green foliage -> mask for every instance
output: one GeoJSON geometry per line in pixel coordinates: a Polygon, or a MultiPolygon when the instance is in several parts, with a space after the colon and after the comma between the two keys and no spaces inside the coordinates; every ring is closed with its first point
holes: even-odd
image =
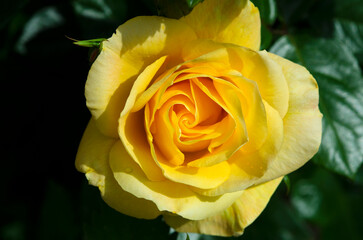
{"type": "Polygon", "coordinates": [[[288,58],[305,66],[312,74],[317,79],[320,91],[320,109],[324,116],[323,121],[323,131],[322,144],[318,153],[315,158],[315,162],[323,165],[328,168],[353,179],[358,169],[363,162],[363,157],[362,153],[363,145],[362,137],[363,129],[362,120],[363,122],[363,80],[360,68],[358,62],[351,51],[340,41],[334,39],[314,38],[305,36],[291,35],[292,36],[280,38],[271,49],[271,51],[281,56],[288,58]]]}
{"type": "Polygon", "coordinates": [[[169,227],[162,221],[160,217],[154,220],[146,220],[138,219],[124,215],[111,208],[103,201],[97,188],[91,188],[85,182],[82,188],[81,203],[82,208],[81,211],[81,215],[83,226],[82,236],[86,239],[93,240],[99,240],[103,239],[112,240],[120,240],[118,239],[133,240],[145,239],[152,240],[169,240],[169,227]]]}
{"type": "Polygon", "coordinates": [[[270,25],[274,23],[277,17],[277,8],[275,0],[254,0],[252,1],[255,5],[259,9],[261,18],[263,22],[270,25]]]}
{"type": "Polygon", "coordinates": [[[192,9],[193,8],[199,3],[203,1],[204,0],[186,0],[187,3],[190,9],[191,8],[192,9]]]}

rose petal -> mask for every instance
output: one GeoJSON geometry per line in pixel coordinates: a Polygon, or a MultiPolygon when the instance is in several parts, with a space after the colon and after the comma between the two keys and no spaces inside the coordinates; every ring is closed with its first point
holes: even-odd
{"type": "Polygon", "coordinates": [[[160,213],[156,206],[153,202],[144,199],[138,198],[122,189],[116,181],[110,168],[108,160],[110,150],[118,139],[107,137],[100,133],[100,132],[96,126],[94,120],[91,119],[85,131],[79,147],[76,159],[76,166],[79,172],[84,172],[90,184],[98,187],[105,202],[110,206],[120,212],[134,217],[150,219],[156,218],[160,213]]]}
{"type": "Polygon", "coordinates": [[[180,20],[189,24],[195,31],[199,39],[200,38],[211,39],[219,42],[232,43],[250,48],[258,51],[260,47],[260,18],[258,9],[249,1],[243,0],[208,0],[197,5],[190,14],[180,19],[180,20]]]}
{"type": "MultiPolygon", "coordinates": [[[[203,69],[207,68],[212,69],[218,74],[214,77],[219,77],[227,74],[234,70],[240,73],[246,78],[256,82],[261,96],[266,101],[279,112],[282,118],[286,113],[288,108],[289,96],[288,86],[284,75],[280,66],[268,56],[268,52],[262,51],[258,52],[242,47],[231,44],[219,43],[206,40],[195,40],[186,45],[185,46],[182,53],[183,59],[189,61],[184,65],[189,67],[203,69]]],[[[234,83],[238,86],[238,81],[234,83]]]]}
{"type": "Polygon", "coordinates": [[[271,161],[265,174],[257,183],[261,183],[289,173],[297,169],[306,163],[318,150],[321,141],[322,127],[322,115],[319,110],[318,105],[319,99],[317,83],[310,73],[303,67],[290,61],[269,53],[269,57],[281,66],[289,87],[290,98],[289,99],[289,108],[287,113],[283,119],[284,131],[284,138],[282,146],[276,158],[271,161]]]}
{"type": "Polygon", "coordinates": [[[246,143],[248,138],[245,124],[242,111],[242,106],[240,101],[238,97],[235,93],[236,89],[232,87],[226,88],[224,93],[222,97],[215,87],[215,85],[212,80],[205,78],[200,78],[197,80],[193,80],[196,86],[197,86],[207,95],[221,106],[228,113],[230,117],[234,119],[234,131],[231,137],[223,144],[221,146],[214,149],[208,154],[188,163],[188,166],[199,167],[204,167],[211,166],[226,160],[244,144],[246,143]]]}
{"type": "Polygon", "coordinates": [[[239,96],[243,111],[243,116],[246,126],[248,137],[248,142],[243,146],[242,151],[245,152],[250,152],[255,151],[260,148],[265,141],[267,136],[267,123],[265,109],[257,84],[253,81],[247,79],[237,72],[238,73],[233,74],[229,74],[222,77],[226,79],[213,78],[214,84],[219,93],[228,96],[232,94],[239,96]],[[225,88],[232,83],[228,82],[230,81],[235,84],[238,88],[233,92],[225,88]],[[228,79],[229,81],[224,80],[228,79]]]}
{"type": "Polygon", "coordinates": [[[137,17],[130,20],[119,27],[114,35],[108,40],[103,42],[101,52],[91,67],[86,84],[85,94],[87,100],[87,104],[98,127],[102,133],[116,138],[117,134],[118,119],[128,97],[133,83],[138,75],[142,72],[145,67],[161,57],[166,55],[170,56],[171,61],[168,63],[172,66],[181,61],[180,54],[183,45],[196,38],[195,34],[191,28],[181,21],[153,16],[146,17],[137,17]]]}
{"type": "Polygon", "coordinates": [[[160,211],[168,211],[189,219],[198,220],[211,216],[228,207],[239,197],[242,192],[229,193],[219,197],[208,197],[199,195],[191,191],[186,185],[173,182],[168,180],[157,182],[150,181],[145,175],[140,168],[132,159],[128,154],[123,145],[119,140],[112,148],[110,154],[110,165],[116,180],[123,189],[139,198],[147,199],[155,203],[160,211]]]}
{"type": "Polygon", "coordinates": [[[192,221],[175,215],[163,214],[166,223],[179,232],[189,232],[212,235],[225,236],[238,236],[242,234],[245,228],[249,225],[259,216],[266,206],[275,190],[281,182],[282,178],[279,178],[244,190],[241,196],[228,208],[214,216],[198,221],[192,221]]]}
{"type": "Polygon", "coordinates": [[[267,137],[263,145],[257,151],[250,153],[244,153],[243,148],[238,151],[228,160],[231,170],[229,178],[221,185],[214,189],[204,190],[193,188],[197,193],[209,196],[217,196],[228,192],[239,191],[247,188],[254,184],[264,175],[268,168],[270,162],[275,159],[281,147],[283,139],[283,122],[278,112],[266,102],[264,102],[265,108],[266,110],[268,133],[267,137]]]}

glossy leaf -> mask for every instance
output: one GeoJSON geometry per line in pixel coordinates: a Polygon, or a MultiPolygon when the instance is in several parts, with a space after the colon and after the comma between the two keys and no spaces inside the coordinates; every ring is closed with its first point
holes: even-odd
{"type": "Polygon", "coordinates": [[[363,23],[363,2],[360,0],[343,0],[345,1],[339,0],[334,0],[335,8],[335,15],[336,17],[363,23]]]}
{"type": "Polygon", "coordinates": [[[300,36],[290,36],[290,38],[285,36],[279,39],[271,49],[272,52],[304,65],[313,75],[317,79],[320,91],[320,109],[324,116],[323,121],[323,130],[322,143],[318,153],[315,158],[316,162],[336,172],[354,179],[354,177],[363,161],[363,81],[360,68],[356,59],[348,47],[338,40],[320,39],[309,38],[300,36]]]}
{"type": "Polygon", "coordinates": [[[106,19],[119,19],[125,15],[126,11],[126,5],[124,1],[110,0],[73,0],[73,6],[77,14],[91,19],[105,20],[106,19]]]}
{"type": "Polygon", "coordinates": [[[362,233],[361,224],[353,220],[353,214],[363,214],[358,200],[363,200],[362,196],[358,197],[359,189],[351,185],[349,186],[345,183],[339,180],[339,176],[319,167],[316,167],[304,172],[299,178],[295,178],[293,173],[293,186],[291,194],[291,203],[299,216],[319,227],[319,239],[327,240],[332,239],[360,239],[362,233]],[[353,193],[357,190],[357,194],[353,193]]]}
{"type": "Polygon", "coordinates": [[[259,10],[260,11],[260,15],[262,19],[263,22],[269,25],[273,24],[275,21],[277,17],[277,8],[275,0],[252,0],[252,1],[259,10]]]}
{"type": "Polygon", "coordinates": [[[341,19],[336,19],[334,22],[334,38],[339,40],[343,42],[355,55],[362,64],[363,61],[363,23],[354,22],[349,20],[341,19]]]}
{"type": "Polygon", "coordinates": [[[199,3],[203,1],[204,0],[186,0],[187,4],[188,4],[189,8],[193,8],[194,7],[199,3]]]}
{"type": "Polygon", "coordinates": [[[57,27],[63,24],[65,20],[56,7],[52,6],[40,10],[34,14],[24,27],[23,31],[18,41],[17,40],[16,48],[18,52],[24,54],[26,51],[26,44],[36,36],[40,33],[49,29],[57,27]]]}

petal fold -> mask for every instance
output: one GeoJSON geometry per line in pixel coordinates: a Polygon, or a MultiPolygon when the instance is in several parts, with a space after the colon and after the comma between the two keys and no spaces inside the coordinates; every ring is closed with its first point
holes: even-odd
{"type": "Polygon", "coordinates": [[[117,140],[103,135],[97,128],[93,119],[91,119],[85,131],[80,144],[76,158],[76,167],[78,171],[85,173],[90,184],[98,187],[105,202],[110,206],[118,211],[127,215],[139,218],[152,219],[157,217],[161,213],[153,202],[144,199],[138,198],[122,189],[118,184],[115,179],[109,165],[109,152],[117,140]]]}
{"type": "Polygon", "coordinates": [[[212,235],[223,236],[240,236],[243,232],[245,228],[249,225],[259,216],[266,206],[275,190],[281,182],[282,178],[280,178],[246,189],[242,194],[230,207],[219,213],[211,217],[197,221],[192,221],[175,215],[163,214],[166,222],[168,224],[176,230],[180,232],[189,232],[212,235]]]}
{"type": "Polygon", "coordinates": [[[194,30],[199,38],[204,39],[210,39],[218,42],[231,43],[250,48],[258,51],[260,47],[260,29],[261,27],[259,11],[250,1],[242,0],[209,0],[201,3],[196,6],[189,15],[186,16],[180,19],[190,25],[194,30]]]}
{"type": "Polygon", "coordinates": [[[211,216],[228,207],[240,196],[242,192],[237,192],[225,194],[223,196],[213,197],[208,197],[196,194],[189,189],[186,185],[174,182],[168,180],[156,182],[148,179],[137,164],[129,157],[121,141],[118,141],[112,148],[110,154],[110,165],[115,178],[119,185],[126,191],[138,197],[154,202],[160,211],[166,211],[177,214],[188,219],[199,220],[211,216]]]}
{"type": "Polygon", "coordinates": [[[183,45],[196,38],[194,31],[186,24],[177,20],[153,16],[143,16],[131,19],[119,27],[111,38],[104,42],[100,53],[90,70],[86,84],[85,92],[87,104],[98,127],[103,134],[110,136],[117,137],[117,132],[118,118],[124,106],[134,82],[139,74],[149,65],[158,59],[163,56],[168,55],[171,60],[167,63],[173,66],[181,61],[180,52],[183,45]]]}
{"type": "Polygon", "coordinates": [[[268,56],[281,66],[288,85],[289,93],[289,107],[288,111],[283,119],[284,131],[283,133],[284,137],[281,148],[276,157],[271,161],[265,174],[257,183],[261,183],[289,173],[299,168],[312,158],[314,154],[318,151],[321,142],[322,128],[322,115],[319,110],[318,104],[319,100],[318,86],[312,75],[303,67],[290,61],[273,54],[268,56]]]}

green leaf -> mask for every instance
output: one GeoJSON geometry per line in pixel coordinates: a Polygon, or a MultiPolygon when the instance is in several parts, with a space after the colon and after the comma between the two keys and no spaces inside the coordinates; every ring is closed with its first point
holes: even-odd
{"type": "Polygon", "coordinates": [[[40,33],[49,29],[57,27],[63,24],[65,21],[63,17],[59,12],[57,8],[53,6],[51,6],[42,9],[35,13],[31,18],[25,25],[22,33],[15,46],[17,51],[22,54],[26,53],[26,44],[40,33]]]}
{"type": "Polygon", "coordinates": [[[201,1],[185,0],[155,0],[158,11],[158,15],[159,15],[171,18],[177,19],[186,15],[193,9],[191,7],[194,3],[194,6],[201,1]]]}
{"type": "Polygon", "coordinates": [[[354,21],[358,22],[363,23],[363,1],[359,0],[343,0],[345,1],[340,0],[336,0],[334,1],[335,7],[335,15],[336,17],[354,21]]]}
{"type": "Polygon", "coordinates": [[[43,204],[42,210],[40,214],[40,223],[38,231],[38,239],[45,239],[43,240],[52,239],[78,239],[78,227],[75,221],[75,213],[72,205],[72,201],[70,193],[62,186],[52,181],[51,180],[48,184],[47,190],[43,204]]]}
{"type": "Polygon", "coordinates": [[[363,213],[360,209],[361,202],[355,201],[363,197],[357,198],[353,192],[358,195],[362,195],[362,188],[356,188],[351,185],[344,186],[345,181],[341,181],[340,177],[317,166],[311,169],[309,175],[304,177],[297,179],[293,176],[294,180],[291,195],[291,203],[296,211],[298,216],[310,222],[319,233],[319,239],[360,239],[362,232],[361,224],[357,223],[357,220],[362,219],[361,215],[353,216],[357,212],[363,213]]]}
{"type": "Polygon", "coordinates": [[[323,130],[322,143],[314,161],[336,172],[353,179],[363,161],[363,81],[359,65],[356,59],[350,50],[341,41],[330,39],[316,38],[312,38],[300,36],[292,36],[288,37],[284,36],[277,41],[271,49],[271,51],[279,55],[304,65],[312,74],[316,79],[318,83],[320,92],[320,108],[323,115],[323,130]]]}
{"type": "Polygon", "coordinates": [[[254,239],[273,240],[277,239],[282,240],[304,240],[313,239],[313,233],[304,219],[297,215],[296,211],[286,199],[286,188],[282,183],[278,188],[276,192],[272,197],[266,208],[258,218],[255,222],[245,229],[244,234],[238,239],[254,239]]]}
{"type": "Polygon", "coordinates": [[[81,205],[82,207],[81,212],[82,214],[83,232],[81,239],[96,240],[101,240],[105,239],[109,240],[132,239],[165,240],[169,240],[169,228],[166,223],[162,221],[161,217],[153,220],[139,219],[122,214],[108,206],[102,199],[99,191],[96,187],[90,186],[84,183],[82,190],[82,200],[81,205]]]}
{"type": "MultiPolygon", "coordinates": [[[[106,40],[105,38],[97,38],[99,39],[83,40],[75,40],[74,44],[79,46],[86,47],[90,47],[99,48],[101,46],[102,42],[106,40]]],[[[73,40],[72,38],[71,40],[73,40]]]]}
{"type": "MultiPolygon", "coordinates": [[[[363,23],[359,23],[348,20],[342,19],[336,19],[334,22],[334,38],[339,40],[343,42],[355,55],[355,56],[359,57],[363,55],[363,23]]],[[[362,59],[359,60],[363,60],[363,57],[362,59]]]]}
{"type": "Polygon", "coordinates": [[[284,182],[286,186],[287,190],[287,194],[291,193],[290,192],[291,186],[290,179],[288,175],[285,175],[283,179],[284,182]]]}
{"type": "Polygon", "coordinates": [[[101,20],[109,20],[113,19],[118,20],[122,19],[125,15],[127,11],[126,5],[124,0],[76,0],[72,2],[76,14],[85,17],[92,19],[101,20]]]}
{"type": "Polygon", "coordinates": [[[262,21],[267,24],[270,25],[274,23],[277,17],[277,9],[275,0],[252,0],[252,1],[259,10],[262,21]]]}
{"type": "Polygon", "coordinates": [[[193,8],[199,3],[203,1],[204,0],[186,0],[187,3],[190,9],[191,8],[192,9],[193,8]]]}
{"type": "Polygon", "coordinates": [[[261,27],[261,44],[260,48],[261,50],[268,49],[270,47],[272,40],[273,37],[272,34],[269,29],[267,29],[263,24],[261,27]]]}

